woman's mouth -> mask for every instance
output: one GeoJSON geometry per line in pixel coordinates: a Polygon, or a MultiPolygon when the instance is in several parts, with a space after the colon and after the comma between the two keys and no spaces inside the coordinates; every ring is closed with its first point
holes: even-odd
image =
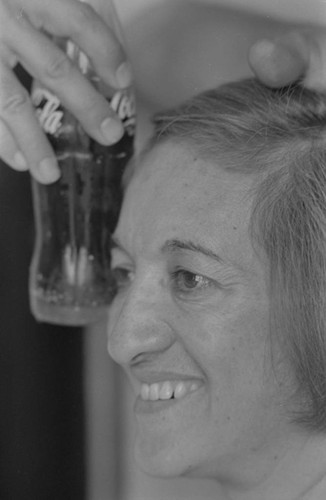
{"type": "Polygon", "coordinates": [[[165,380],[167,381],[158,382],[150,384],[142,383],[141,387],[140,396],[141,400],[146,401],[154,401],[176,399],[180,399],[189,394],[197,390],[202,385],[200,381],[192,380],[181,381],[179,380],[173,381],[165,380]]]}

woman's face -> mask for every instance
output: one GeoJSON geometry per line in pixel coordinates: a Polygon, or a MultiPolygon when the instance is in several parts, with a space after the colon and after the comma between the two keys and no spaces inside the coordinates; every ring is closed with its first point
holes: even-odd
{"type": "Polygon", "coordinates": [[[281,441],[287,425],[282,410],[283,396],[270,364],[269,315],[269,302],[267,294],[266,269],[253,250],[248,234],[251,200],[248,190],[253,182],[249,176],[226,172],[211,162],[200,159],[187,147],[168,142],[154,148],[146,157],[129,184],[115,236],[116,245],[112,253],[112,264],[119,286],[109,317],[108,344],[110,354],[125,370],[135,391],[134,413],[137,424],[135,451],[137,461],[147,473],[169,477],[183,474],[218,477],[224,480],[242,472],[255,457],[263,456],[281,441]]]}

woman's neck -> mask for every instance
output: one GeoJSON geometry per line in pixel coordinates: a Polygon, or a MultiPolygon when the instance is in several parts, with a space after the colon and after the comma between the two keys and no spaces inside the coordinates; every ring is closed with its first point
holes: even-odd
{"type": "Polygon", "coordinates": [[[276,447],[272,450],[259,452],[256,456],[252,454],[242,465],[241,476],[242,480],[236,484],[224,483],[225,500],[326,500],[326,436],[320,435],[308,436],[301,434],[291,435],[288,442],[280,444],[278,452],[276,447]]]}

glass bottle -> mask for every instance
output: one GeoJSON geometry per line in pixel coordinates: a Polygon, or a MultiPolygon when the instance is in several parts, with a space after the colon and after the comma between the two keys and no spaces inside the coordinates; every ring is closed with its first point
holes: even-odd
{"type": "MultiPolygon", "coordinates": [[[[55,39],[57,43],[78,66],[80,70],[106,98],[123,123],[125,132],[121,140],[113,146],[103,146],[89,137],[73,115],[63,108],[58,98],[35,81],[32,93],[32,100],[40,123],[54,149],[61,172],[60,180],[47,186],[32,179],[32,190],[36,233],[34,251],[30,268],[29,291],[31,311],[37,320],[66,325],[83,325],[104,319],[115,290],[115,285],[110,269],[110,236],[116,224],[122,199],[121,180],[126,165],[133,154],[135,125],[135,108],[132,88],[117,91],[104,85],[93,71],[88,59],[72,41],[65,39],[55,39]]],[[[115,18],[114,25],[118,26],[115,18]]]]}

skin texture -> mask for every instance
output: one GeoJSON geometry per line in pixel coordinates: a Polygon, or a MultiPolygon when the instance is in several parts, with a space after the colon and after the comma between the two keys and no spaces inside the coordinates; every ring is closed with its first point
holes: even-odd
{"type": "Polygon", "coordinates": [[[115,236],[117,247],[112,250],[112,266],[118,279],[119,289],[110,311],[108,330],[108,352],[125,370],[135,391],[135,416],[137,423],[135,453],[138,464],[146,473],[167,477],[182,475],[217,479],[231,499],[271,500],[282,481],[281,500],[298,498],[295,494],[304,489],[299,477],[292,483],[296,463],[299,471],[298,449],[307,470],[307,454],[313,442],[292,424],[287,413],[291,387],[282,383],[292,377],[275,349],[272,368],[268,325],[269,307],[266,277],[266,264],[253,250],[248,234],[251,200],[248,193],[254,179],[237,173],[230,173],[196,157],[189,147],[168,143],[154,148],[137,170],[129,185],[115,236]],[[179,400],[164,402],[146,402],[139,400],[140,382],[150,383],[167,380],[176,380],[186,376],[200,384],[199,389],[179,400]],[[218,255],[219,260],[194,249],[176,248],[171,239],[201,245],[218,255]],[[281,480],[284,470],[289,473],[281,480]]]}

